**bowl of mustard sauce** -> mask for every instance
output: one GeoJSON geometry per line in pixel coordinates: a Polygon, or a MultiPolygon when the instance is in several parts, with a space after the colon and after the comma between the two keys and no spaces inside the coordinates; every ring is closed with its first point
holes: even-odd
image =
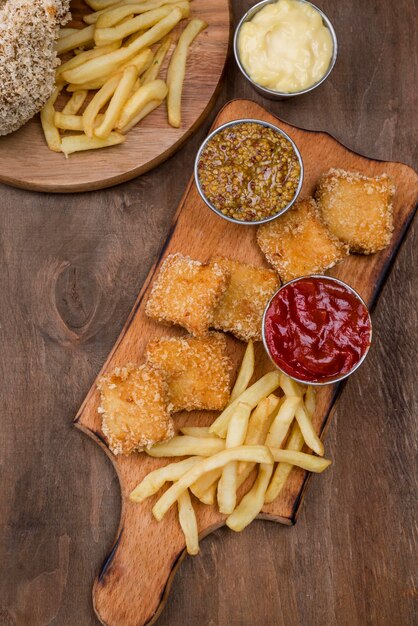
{"type": "Polygon", "coordinates": [[[281,100],[310,92],[325,81],[335,65],[338,47],[336,33],[330,20],[319,8],[306,0],[263,0],[251,8],[241,19],[236,29],[234,37],[234,55],[241,72],[257,91],[267,98],[281,100]]]}

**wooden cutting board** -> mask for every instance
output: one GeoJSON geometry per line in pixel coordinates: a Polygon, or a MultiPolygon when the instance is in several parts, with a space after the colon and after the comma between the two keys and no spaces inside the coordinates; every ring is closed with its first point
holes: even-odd
{"type": "MultiPolygon", "coordinates": [[[[208,26],[193,43],[189,52],[182,102],[182,123],[180,128],[172,128],[167,121],[166,107],[162,105],[129,132],[125,144],[104,149],[72,154],[67,160],[63,154],[50,151],[46,146],[38,115],[16,132],[0,138],[0,182],[31,190],[63,193],[87,191],[108,187],[131,179],[150,170],[160,164],[175,152],[198,127],[209,113],[215,101],[227,57],[230,37],[230,16],[228,0],[192,0],[191,15],[205,20],[208,26]]],[[[82,0],[72,0],[71,5],[73,20],[66,26],[83,27],[82,15],[91,11],[82,0]]],[[[168,60],[174,47],[173,43],[161,71],[161,77],[165,77],[168,60]]],[[[186,23],[182,22],[172,31],[176,39],[186,23]]],[[[57,111],[64,105],[65,99],[61,96],[56,105],[57,111]]]]}
{"type": "MultiPolygon", "coordinates": [[[[99,619],[109,626],[140,626],[156,619],[162,609],[175,572],[185,554],[185,546],[174,506],[160,524],[155,521],[151,513],[156,496],[140,504],[130,503],[128,494],[148,472],[167,462],[149,457],[142,453],[123,458],[113,456],[108,450],[101,434],[101,421],[97,411],[99,397],[95,384],[90,391],[75,420],[76,426],[99,443],[111,459],[120,480],[122,499],[121,521],[114,546],[95,583],[93,591],[94,606],[99,619]]],[[[276,124],[293,138],[301,152],[305,168],[302,196],[313,194],[320,173],[332,167],[354,170],[373,176],[386,172],[394,179],[397,189],[394,205],[395,230],[389,248],[372,256],[351,255],[329,273],[351,284],[373,308],[383,283],[413,215],[418,198],[418,176],[411,168],[403,164],[370,160],[352,152],[325,133],[305,131],[284,123],[251,101],[235,100],[226,105],[218,115],[214,127],[238,118],[256,118],[276,124]]],[[[162,326],[148,319],[144,313],[145,303],[154,278],[162,261],[168,253],[180,252],[205,262],[214,254],[223,254],[242,261],[266,265],[256,242],[256,228],[231,224],[212,213],[201,200],[192,178],[175,216],[168,238],[138,297],[137,301],[114,348],[104,366],[101,374],[129,361],[141,363],[146,342],[162,335],[181,335],[183,330],[162,326]]],[[[285,488],[277,500],[264,508],[260,517],[290,525],[295,522],[308,483],[308,473],[294,467],[285,488]]],[[[314,424],[322,437],[335,408],[335,401],[342,388],[340,384],[319,388],[314,424]]],[[[222,526],[225,518],[214,509],[194,500],[201,538],[222,526]]],[[[215,415],[209,412],[182,413],[174,415],[175,425],[209,425],[215,415]]],[[[257,377],[272,368],[260,343],[256,346],[257,377]]],[[[245,345],[228,336],[228,349],[235,365],[239,365],[245,345]]],[[[362,376],[361,368],[354,376],[362,376]]]]}

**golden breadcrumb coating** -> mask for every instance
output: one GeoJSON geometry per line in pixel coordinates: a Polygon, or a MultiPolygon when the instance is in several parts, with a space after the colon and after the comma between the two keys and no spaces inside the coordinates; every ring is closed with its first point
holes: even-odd
{"type": "Polygon", "coordinates": [[[161,267],[146,306],[146,314],[157,321],[170,324],[177,324],[184,327],[190,333],[196,336],[202,336],[207,332],[212,320],[214,310],[227,285],[228,275],[223,269],[213,263],[206,265],[177,253],[167,257],[161,267]]]}
{"type": "Polygon", "coordinates": [[[55,85],[55,69],[59,62],[55,48],[55,42],[58,37],[60,24],[64,24],[70,18],[69,9],[69,0],[7,0],[0,3],[0,135],[4,135],[16,130],[36,114],[43,106],[51,95],[55,85]]]}
{"type": "Polygon", "coordinates": [[[102,416],[102,430],[110,449],[115,455],[122,454],[128,454],[133,451],[149,448],[156,443],[167,440],[174,435],[173,424],[169,413],[168,396],[168,388],[165,375],[161,370],[149,364],[138,366],[129,364],[124,367],[117,368],[110,374],[102,377],[97,384],[101,394],[101,404],[98,411],[102,416]]]}
{"type": "Polygon", "coordinates": [[[320,178],[316,194],[317,201],[324,220],[331,231],[341,240],[349,246],[350,251],[365,254],[372,254],[384,248],[389,244],[393,227],[392,202],[395,191],[395,186],[387,174],[375,177],[368,177],[357,172],[348,172],[341,169],[332,169],[320,178]]]}
{"type": "Polygon", "coordinates": [[[150,363],[159,367],[166,372],[168,381],[170,401],[173,405],[173,411],[198,409],[219,410],[224,408],[229,400],[230,390],[230,376],[232,367],[231,362],[226,352],[226,340],[224,335],[214,332],[210,332],[205,337],[199,338],[194,337],[166,338],[150,342],[147,348],[147,358],[150,363]]]}
{"type": "Polygon", "coordinates": [[[216,257],[211,260],[230,274],[230,278],[228,286],[215,310],[212,326],[217,329],[234,334],[237,338],[247,342],[251,339],[260,341],[262,337],[261,329],[264,310],[273,293],[279,288],[280,282],[275,272],[272,270],[243,263],[222,257],[216,257]]]}
{"type": "Polygon", "coordinates": [[[344,259],[348,253],[348,247],[339,241],[335,235],[331,234],[321,218],[315,202],[311,197],[298,201],[286,213],[274,220],[259,227],[257,235],[257,242],[269,262],[278,272],[283,282],[305,275],[323,272],[344,259]]]}

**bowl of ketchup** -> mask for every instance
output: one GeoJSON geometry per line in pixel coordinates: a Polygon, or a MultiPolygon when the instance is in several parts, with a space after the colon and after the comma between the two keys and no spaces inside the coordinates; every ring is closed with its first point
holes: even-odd
{"type": "Polygon", "coordinates": [[[337,279],[320,275],[312,275],[295,279],[283,285],[271,298],[264,312],[262,329],[264,346],[275,366],[291,378],[303,384],[320,385],[338,382],[353,373],[363,362],[369,350],[372,334],[371,320],[366,304],[356,291],[345,283],[337,279]]]}

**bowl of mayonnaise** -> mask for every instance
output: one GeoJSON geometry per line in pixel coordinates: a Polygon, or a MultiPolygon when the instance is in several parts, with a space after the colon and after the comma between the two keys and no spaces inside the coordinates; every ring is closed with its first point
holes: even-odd
{"type": "Polygon", "coordinates": [[[234,39],[234,54],[240,70],[257,91],[268,98],[279,100],[310,92],[324,82],[333,69],[337,56],[337,40],[335,31],[328,17],[317,7],[306,0],[262,0],[248,11],[241,19],[236,29],[234,39]]]}

